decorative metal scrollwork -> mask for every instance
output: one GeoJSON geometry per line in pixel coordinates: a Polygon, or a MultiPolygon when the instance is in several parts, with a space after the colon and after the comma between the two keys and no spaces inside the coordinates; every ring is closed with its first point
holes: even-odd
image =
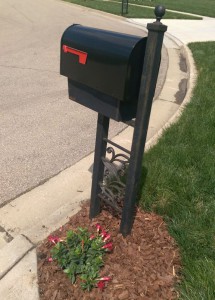
{"type": "Polygon", "coordinates": [[[112,156],[109,158],[103,158],[102,160],[105,167],[104,176],[104,181],[100,184],[101,190],[100,198],[103,200],[105,205],[112,207],[117,214],[120,214],[122,211],[122,204],[125,193],[125,180],[127,167],[129,163],[129,156],[125,154],[120,153],[116,154],[114,149],[112,147],[108,147],[106,152],[112,156]]]}

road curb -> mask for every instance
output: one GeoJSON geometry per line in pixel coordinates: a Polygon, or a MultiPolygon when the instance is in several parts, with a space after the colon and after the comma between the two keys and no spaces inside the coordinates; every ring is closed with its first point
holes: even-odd
{"type": "Polygon", "coordinates": [[[13,269],[9,272],[1,279],[0,284],[0,294],[2,300],[39,300],[39,294],[37,280],[37,260],[36,249],[31,249],[33,250],[28,251],[24,257],[18,262],[14,265],[13,269]]]}
{"type": "Polygon", "coordinates": [[[192,54],[190,50],[187,46],[183,44],[176,38],[170,34],[168,34],[169,38],[173,40],[173,41],[177,43],[180,42],[181,47],[181,52],[185,57],[189,75],[188,78],[187,90],[186,95],[182,103],[178,109],[166,123],[146,144],[146,151],[147,151],[157,143],[161,137],[164,131],[168,129],[170,126],[177,122],[186,106],[190,101],[192,96],[193,90],[195,86],[197,78],[197,72],[192,54]]]}
{"type": "Polygon", "coordinates": [[[0,280],[21,260],[26,254],[27,253],[34,248],[34,246],[27,238],[22,235],[17,235],[11,242],[5,246],[0,251],[1,255],[0,256],[0,280]]]}

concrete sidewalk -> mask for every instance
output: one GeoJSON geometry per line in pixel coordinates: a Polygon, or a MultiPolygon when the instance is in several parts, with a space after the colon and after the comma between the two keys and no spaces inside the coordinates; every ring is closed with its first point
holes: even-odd
{"type": "MultiPolygon", "coordinates": [[[[181,41],[183,44],[187,44],[193,42],[199,42],[214,41],[215,39],[215,18],[206,17],[202,17],[202,20],[188,20],[164,19],[164,21],[163,21],[168,27],[167,35],[172,36],[175,38],[173,39],[178,39],[179,44],[181,41]]],[[[147,23],[149,23],[153,22],[153,19],[128,19],[129,22],[142,26],[146,26],[147,23]]]]}
{"type": "MultiPolygon", "coordinates": [[[[71,167],[65,170],[42,185],[27,193],[17,198],[12,202],[0,209],[0,253],[0,298],[6,300],[13,300],[17,299],[26,300],[35,300],[39,299],[37,280],[37,272],[36,249],[37,244],[45,238],[53,231],[67,222],[68,218],[74,214],[80,209],[80,205],[83,200],[89,199],[90,195],[93,157],[92,153],[71,167]]],[[[157,142],[163,130],[177,120],[186,104],[190,99],[193,87],[195,83],[196,73],[192,57],[189,50],[183,42],[188,43],[188,38],[181,41],[179,39],[184,36],[186,26],[182,26],[185,21],[180,21],[181,31],[176,34],[177,39],[167,33],[164,41],[168,54],[168,67],[163,88],[153,104],[147,140],[146,150],[157,142]]],[[[129,127],[112,140],[129,149],[131,144],[133,129],[129,127]]],[[[128,20],[134,22],[134,26],[141,26],[153,20],[128,20]]],[[[168,32],[174,33],[171,26],[175,26],[175,21],[166,20],[162,23],[169,24],[168,32]]],[[[198,41],[199,35],[193,27],[192,40],[198,41]]],[[[192,32],[191,27],[188,29],[192,32]]]]}

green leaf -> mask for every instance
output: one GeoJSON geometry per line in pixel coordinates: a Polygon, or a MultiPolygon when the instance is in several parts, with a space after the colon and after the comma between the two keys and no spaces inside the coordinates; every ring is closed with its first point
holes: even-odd
{"type": "Polygon", "coordinates": [[[74,284],[76,280],[76,279],[75,275],[72,275],[71,282],[72,280],[72,284],[74,284]]]}

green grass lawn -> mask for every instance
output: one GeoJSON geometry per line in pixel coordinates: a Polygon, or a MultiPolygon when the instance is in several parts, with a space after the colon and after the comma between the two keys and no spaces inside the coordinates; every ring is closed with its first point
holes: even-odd
{"type": "MultiPolygon", "coordinates": [[[[77,4],[91,8],[99,10],[118,15],[121,15],[121,3],[116,3],[107,1],[97,0],[65,0],[65,1],[77,4]]],[[[124,16],[128,18],[155,18],[154,11],[153,9],[147,8],[142,8],[138,6],[129,5],[129,13],[125,15],[124,16]]],[[[169,19],[199,19],[198,17],[194,17],[186,15],[174,13],[172,12],[166,12],[164,18],[169,19]]]]}
{"type": "Polygon", "coordinates": [[[189,45],[198,69],[198,79],[191,102],[187,106],[178,122],[168,129],[164,134],[157,145],[150,150],[145,156],[143,169],[145,174],[143,178],[144,184],[140,204],[144,209],[153,210],[164,216],[168,224],[170,232],[177,242],[181,251],[183,265],[182,274],[182,281],[179,287],[181,299],[198,300],[215,300],[215,294],[215,68],[215,42],[207,42],[205,43],[193,43],[189,45]]]}
{"type": "Polygon", "coordinates": [[[164,0],[160,1],[156,0],[129,0],[129,3],[133,3],[145,5],[150,6],[156,6],[157,4],[161,4],[165,6],[168,9],[170,9],[185,12],[202,15],[206,16],[215,17],[215,0],[177,0],[179,1],[171,0],[164,0]]]}

